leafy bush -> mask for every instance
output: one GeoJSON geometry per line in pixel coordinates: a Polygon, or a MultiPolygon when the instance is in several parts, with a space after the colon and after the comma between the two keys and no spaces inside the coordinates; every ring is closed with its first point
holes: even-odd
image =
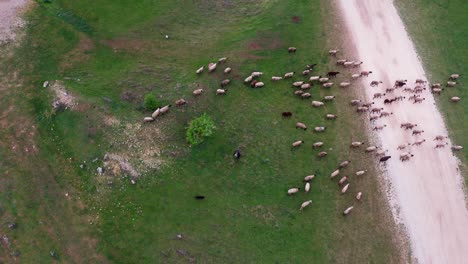
{"type": "Polygon", "coordinates": [[[189,127],[187,128],[186,137],[187,141],[193,146],[197,145],[203,142],[205,138],[211,136],[216,128],[214,121],[213,121],[206,113],[201,116],[192,120],[189,124],[189,127]]]}
{"type": "Polygon", "coordinates": [[[153,94],[147,94],[144,98],[144,105],[147,110],[152,111],[156,110],[159,104],[156,98],[153,94]]]}

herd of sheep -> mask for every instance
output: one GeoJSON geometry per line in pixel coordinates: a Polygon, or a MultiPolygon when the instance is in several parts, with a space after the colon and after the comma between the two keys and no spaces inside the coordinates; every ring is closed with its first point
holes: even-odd
{"type": "MultiPolygon", "coordinates": [[[[418,78],[413,88],[410,87],[407,80],[396,80],[393,87],[387,88],[383,91],[374,93],[373,99],[383,99],[383,104],[386,105],[407,99],[415,103],[421,103],[426,99],[420,96],[427,87],[427,82],[418,78]]],[[[311,98],[309,90],[315,85],[319,85],[328,90],[335,85],[333,79],[341,72],[337,71],[330,71],[324,76],[318,75],[305,77],[312,73],[316,64],[309,65],[302,71],[302,75],[306,80],[293,82],[292,87],[296,89],[293,94],[303,99],[311,98]]],[[[366,102],[357,99],[351,100],[350,105],[355,108],[358,114],[369,113],[370,122],[392,115],[392,112],[385,111],[383,107],[374,107],[375,102],[366,102]]],[[[260,80],[264,73],[255,71],[244,79],[244,83],[253,88],[265,87],[265,83],[260,80]]],[[[372,71],[359,70],[359,72],[351,73],[349,81],[340,82],[338,86],[342,88],[349,87],[354,80],[372,75],[372,71]]],[[[386,155],[387,150],[380,149],[376,146],[368,146],[364,149],[364,153],[375,153],[380,162],[385,162],[392,157],[386,155]]],[[[336,64],[341,67],[353,70],[358,68],[364,63],[359,61],[351,61],[343,59],[337,59],[336,64]]],[[[154,111],[151,117],[145,117],[143,122],[152,122],[159,116],[169,111],[170,104],[154,111]]],[[[335,99],[335,95],[328,95],[319,100],[315,100],[311,102],[312,107],[319,108],[335,99]]],[[[410,123],[402,123],[401,128],[407,130],[412,130],[412,135],[418,136],[425,132],[421,129],[414,129],[419,125],[410,123]]],[[[343,176],[337,181],[343,195],[347,192],[350,185],[348,176],[343,176]]],[[[221,88],[216,90],[216,95],[226,95],[230,80],[226,78],[220,82],[221,88]]],[[[213,72],[222,64],[226,62],[228,58],[224,57],[215,62],[209,63],[207,68],[209,73],[213,72]]],[[[340,163],[337,169],[329,175],[332,179],[338,176],[351,161],[347,160],[340,163]]],[[[278,82],[293,78],[296,72],[288,72],[281,76],[272,76],[271,81],[278,82]]],[[[409,145],[418,146],[424,143],[426,139],[419,139],[412,143],[406,143],[398,146],[397,150],[405,151],[409,145]]],[[[442,142],[448,137],[439,135],[433,140],[437,142],[435,148],[444,148],[448,143],[442,142]]],[[[304,177],[304,190],[307,194],[310,190],[310,183],[316,175],[309,175],[304,177]]],[[[429,86],[432,93],[440,95],[444,89],[441,84],[436,83],[429,86]]],[[[460,74],[452,74],[445,86],[453,87],[457,84],[456,80],[460,78],[460,74]]],[[[402,152],[399,157],[402,162],[410,160],[414,155],[410,152],[402,152]]],[[[301,187],[288,188],[287,195],[293,195],[301,191],[301,187]]],[[[350,144],[351,148],[357,149],[364,145],[364,142],[355,141],[350,144]]],[[[304,140],[297,140],[291,144],[292,150],[304,144],[304,140]]],[[[315,126],[312,131],[319,133],[326,131],[326,126],[315,126]]],[[[313,203],[311,199],[301,203],[300,210],[304,209],[313,203]]],[[[298,121],[295,126],[298,129],[307,130],[307,125],[298,121]]],[[[200,88],[192,92],[193,96],[200,96],[204,93],[204,89],[200,88]]],[[[378,88],[382,81],[374,80],[369,83],[371,87],[378,88]]],[[[320,149],[325,142],[316,142],[312,144],[313,149],[320,149]]],[[[335,120],[339,116],[329,113],[324,116],[328,120],[335,120]]],[[[187,103],[186,99],[179,99],[174,103],[179,107],[187,103]]],[[[372,130],[379,131],[385,128],[385,125],[374,125],[372,130]]],[[[342,212],[347,215],[353,210],[354,206],[349,206],[342,212]]],[[[329,55],[335,58],[340,50],[330,50],[329,55]]],[[[229,66],[223,69],[224,75],[229,75],[232,70],[229,66]]],[[[195,71],[198,76],[205,71],[205,65],[195,71]]],[[[368,170],[361,170],[354,172],[356,176],[364,175],[368,170]]],[[[320,158],[327,156],[327,152],[321,151],[316,155],[320,158]]],[[[357,201],[361,200],[363,193],[358,191],[355,197],[357,201]]],[[[296,53],[297,48],[289,46],[288,53],[296,53]]],[[[282,116],[287,118],[292,116],[292,112],[283,112],[282,116]]],[[[236,160],[240,158],[240,151],[236,150],[234,156],[236,160]]],[[[455,103],[462,99],[453,96],[450,100],[455,103]]],[[[455,145],[452,150],[460,150],[464,147],[455,145]]]]}

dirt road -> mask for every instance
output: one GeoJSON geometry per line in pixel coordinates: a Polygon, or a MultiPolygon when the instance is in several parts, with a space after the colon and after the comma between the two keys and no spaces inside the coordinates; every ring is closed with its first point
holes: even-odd
{"type": "Polygon", "coordinates": [[[0,0],[0,43],[10,40],[14,38],[14,28],[18,26],[23,22],[18,17],[18,10],[23,7],[24,7],[28,0],[0,0]]]}
{"type": "MultiPolygon", "coordinates": [[[[400,210],[395,210],[396,217],[405,224],[411,243],[414,256],[422,263],[465,263],[468,259],[468,212],[457,162],[450,149],[451,143],[442,149],[433,149],[436,144],[433,140],[436,135],[448,135],[441,116],[428,89],[420,95],[426,99],[420,104],[414,104],[407,99],[412,94],[404,93],[400,89],[386,98],[402,95],[407,97],[404,101],[383,106],[383,99],[377,99],[375,105],[380,105],[393,114],[388,118],[382,118],[376,123],[387,125],[378,135],[384,149],[388,149],[391,156],[386,168],[393,194],[389,197],[400,210]],[[405,131],[399,127],[402,122],[418,123],[418,128],[426,131],[420,136],[413,136],[410,130],[405,131]],[[404,151],[397,151],[397,145],[423,139],[427,140],[420,146],[411,146],[404,151]],[[399,155],[403,152],[411,151],[415,156],[408,162],[400,162],[399,155]]],[[[386,87],[392,87],[396,79],[407,79],[409,86],[414,87],[415,78],[425,78],[424,70],[417,56],[415,49],[391,0],[339,0],[341,11],[351,37],[357,49],[357,60],[363,61],[362,70],[371,70],[373,73],[363,81],[368,100],[372,102],[372,95],[377,92],[385,92],[386,87]],[[384,82],[377,88],[373,88],[369,85],[372,80],[380,80],[384,82]]],[[[447,80],[439,80],[443,83],[447,80]]]]}

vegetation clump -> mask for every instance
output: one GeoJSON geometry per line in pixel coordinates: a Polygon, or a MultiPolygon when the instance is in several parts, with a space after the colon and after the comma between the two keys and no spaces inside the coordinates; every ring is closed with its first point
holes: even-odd
{"type": "Polygon", "coordinates": [[[206,139],[204,138],[211,136],[216,128],[215,124],[211,117],[206,114],[206,113],[201,116],[192,120],[189,124],[188,129],[187,127],[186,137],[187,141],[193,146],[197,145],[201,143],[206,139]]]}
{"type": "Polygon", "coordinates": [[[144,98],[144,105],[145,109],[149,111],[153,111],[157,109],[159,104],[156,98],[153,94],[147,94],[144,98]]]}

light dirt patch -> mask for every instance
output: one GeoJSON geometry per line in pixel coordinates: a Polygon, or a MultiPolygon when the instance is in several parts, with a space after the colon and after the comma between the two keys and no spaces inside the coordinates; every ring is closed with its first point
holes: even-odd
{"type": "Polygon", "coordinates": [[[30,1],[26,0],[1,0],[0,3],[0,44],[11,41],[15,38],[16,33],[15,32],[16,28],[23,26],[24,24],[23,20],[18,16],[21,10],[25,8],[26,4],[30,1]]]}
{"type": "Polygon", "coordinates": [[[55,109],[57,109],[61,107],[65,107],[65,109],[74,109],[77,105],[77,103],[75,97],[68,91],[67,91],[63,82],[57,80],[50,84],[50,90],[55,94],[54,99],[52,105],[55,109]]]}
{"type": "Polygon", "coordinates": [[[149,42],[143,40],[133,39],[115,39],[113,40],[108,40],[104,41],[104,44],[109,46],[110,47],[115,51],[117,51],[121,50],[129,52],[136,51],[149,47],[149,42]]]}

